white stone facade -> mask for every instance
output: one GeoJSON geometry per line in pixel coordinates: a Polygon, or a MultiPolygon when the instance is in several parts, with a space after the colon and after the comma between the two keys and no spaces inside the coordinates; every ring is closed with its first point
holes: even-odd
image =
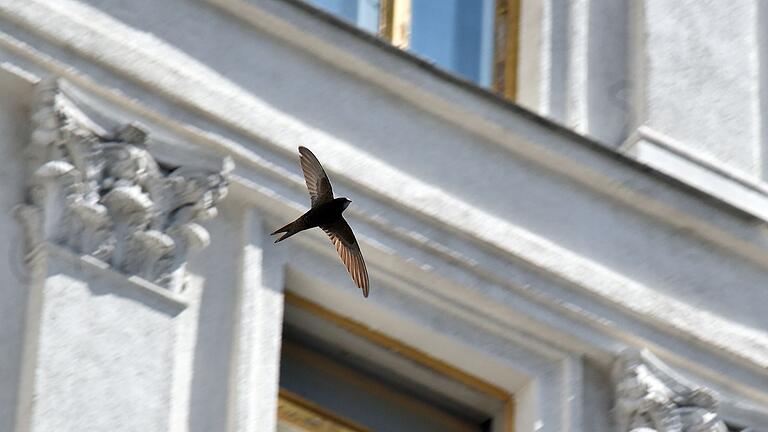
{"type": "Polygon", "coordinates": [[[637,0],[522,1],[520,103],[533,113],[437,72],[409,56],[286,0],[0,0],[0,253],[0,373],[0,432],[167,431],[275,431],[284,296],[289,291],[494,385],[515,398],[514,431],[768,431],[768,260],[764,107],[765,11],[759,0],[719,2],[637,0]],[[300,144],[310,147],[323,163],[338,193],[354,201],[346,214],[358,237],[371,277],[371,297],[363,300],[322,232],[307,232],[275,247],[267,234],[306,209],[308,202],[295,151],[300,144]]]}

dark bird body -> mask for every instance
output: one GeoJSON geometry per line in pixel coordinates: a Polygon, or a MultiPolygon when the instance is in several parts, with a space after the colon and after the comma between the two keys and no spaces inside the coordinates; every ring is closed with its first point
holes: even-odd
{"type": "Polygon", "coordinates": [[[329,202],[323,203],[311,208],[305,213],[294,221],[275,231],[273,234],[284,233],[281,237],[275,240],[275,244],[299,232],[316,227],[330,227],[340,219],[343,219],[342,213],[351,202],[345,198],[336,198],[329,202]]]}
{"type": "Polygon", "coordinates": [[[351,228],[343,217],[342,213],[349,205],[351,201],[344,197],[334,198],[330,182],[323,168],[313,153],[304,147],[299,147],[300,159],[302,169],[311,200],[311,208],[305,213],[294,221],[273,232],[272,235],[285,233],[274,242],[277,243],[299,232],[312,228],[319,227],[328,235],[356,285],[363,291],[363,295],[367,298],[369,291],[369,281],[366,267],[358,244],[351,228]]]}

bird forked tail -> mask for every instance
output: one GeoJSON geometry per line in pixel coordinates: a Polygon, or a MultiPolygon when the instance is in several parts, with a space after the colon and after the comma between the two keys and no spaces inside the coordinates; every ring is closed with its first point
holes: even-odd
{"type": "Polygon", "coordinates": [[[286,225],[271,233],[270,235],[275,235],[281,233],[286,233],[274,241],[274,243],[277,243],[299,232],[296,228],[296,220],[286,225]]]}

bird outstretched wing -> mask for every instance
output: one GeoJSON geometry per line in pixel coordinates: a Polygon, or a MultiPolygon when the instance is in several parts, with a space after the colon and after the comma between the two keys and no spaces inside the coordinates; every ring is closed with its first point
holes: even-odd
{"type": "Polygon", "coordinates": [[[333,191],[329,180],[322,166],[314,154],[306,147],[300,146],[299,149],[301,166],[307,187],[310,195],[312,207],[333,200],[333,191]]]}
{"type": "Polygon", "coordinates": [[[330,238],[349,273],[356,285],[362,290],[364,297],[368,297],[369,291],[369,279],[365,263],[358,243],[351,228],[342,217],[338,221],[328,225],[319,226],[330,238]]]}

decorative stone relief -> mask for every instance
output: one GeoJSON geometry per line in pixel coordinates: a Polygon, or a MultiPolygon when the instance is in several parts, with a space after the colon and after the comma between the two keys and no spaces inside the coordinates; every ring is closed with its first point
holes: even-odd
{"type": "Polygon", "coordinates": [[[28,154],[31,173],[27,204],[18,207],[17,214],[24,225],[27,244],[27,261],[34,260],[44,242],[55,243],[79,254],[88,254],[108,263],[115,269],[127,275],[136,275],[177,292],[182,289],[184,267],[190,252],[204,248],[209,242],[208,232],[196,222],[214,217],[218,213],[215,206],[227,193],[227,174],[231,168],[231,161],[225,160],[220,171],[165,165],[157,162],[150,152],[147,131],[138,124],[125,124],[108,133],[89,119],[62,90],[58,80],[52,79],[39,83],[32,118],[33,130],[28,154]]]}
{"type": "Polygon", "coordinates": [[[616,359],[613,370],[613,378],[615,386],[615,398],[614,415],[620,432],[728,432],[728,429],[717,413],[717,394],[709,389],[691,384],[678,375],[647,350],[627,349],[616,359]]]}

